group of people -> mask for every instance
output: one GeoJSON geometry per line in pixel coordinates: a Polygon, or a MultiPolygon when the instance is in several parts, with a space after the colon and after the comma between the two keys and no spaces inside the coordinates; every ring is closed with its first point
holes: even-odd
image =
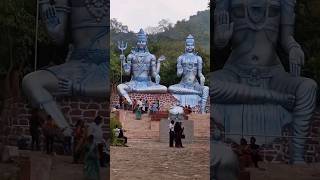
{"type": "Polygon", "coordinates": [[[187,115],[192,113],[192,109],[190,105],[187,106],[186,104],[183,108],[184,112],[184,114],[186,114],[187,115]]]}
{"type": "Polygon", "coordinates": [[[243,137],[240,141],[240,144],[236,152],[238,155],[241,168],[242,167],[249,167],[253,162],[254,167],[259,168],[258,163],[260,161],[262,161],[262,159],[259,153],[260,147],[260,146],[256,144],[256,139],[253,137],[251,137],[250,140],[250,144],[248,144],[246,139],[244,138],[243,137]]]}
{"type": "Polygon", "coordinates": [[[109,162],[109,154],[107,145],[103,137],[103,131],[101,127],[102,121],[102,117],[98,116],[94,119],[94,122],[86,124],[83,120],[78,120],[74,127],[73,136],[60,138],[64,136],[62,135],[63,129],[59,129],[52,118],[48,115],[44,121],[39,115],[39,109],[33,109],[32,114],[30,120],[30,132],[32,140],[31,143],[31,149],[34,150],[35,148],[40,151],[40,137],[42,133],[45,138],[45,145],[47,154],[54,154],[54,142],[62,142],[65,152],[73,146],[72,150],[73,158],[73,163],[80,163],[80,162],[84,164],[84,173],[87,178],[96,179],[100,179],[100,167],[105,167],[107,162],[109,162]]]}
{"type": "Polygon", "coordinates": [[[37,109],[33,109],[31,113],[30,123],[30,134],[32,139],[31,140],[31,150],[40,150],[40,143],[41,129],[45,139],[45,145],[47,154],[53,154],[53,145],[55,138],[57,138],[60,134],[58,126],[55,124],[51,116],[49,115],[44,119],[40,117],[38,113],[39,113],[37,109]]]}
{"type": "Polygon", "coordinates": [[[184,131],[184,127],[182,127],[182,123],[180,122],[176,122],[173,120],[172,119],[169,125],[169,147],[173,147],[175,146],[177,148],[183,148],[182,141],[183,138],[185,138],[184,131]]]}
{"type": "Polygon", "coordinates": [[[158,100],[155,101],[150,103],[148,100],[144,100],[140,98],[141,99],[133,99],[132,105],[129,104],[127,100],[127,99],[120,95],[119,102],[120,109],[128,110],[132,110],[135,114],[136,111],[141,111],[141,113],[156,112],[160,111],[160,101],[158,100]]]}

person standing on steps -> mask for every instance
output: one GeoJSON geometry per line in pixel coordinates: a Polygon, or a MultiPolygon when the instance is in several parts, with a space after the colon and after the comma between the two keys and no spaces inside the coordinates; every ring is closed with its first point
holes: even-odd
{"type": "Polygon", "coordinates": [[[181,122],[176,122],[174,126],[175,142],[175,147],[178,148],[183,148],[182,141],[182,135],[184,130],[181,125],[181,122]]]}
{"type": "Polygon", "coordinates": [[[174,122],[172,119],[169,125],[169,147],[173,147],[175,134],[174,131],[174,122]]]}

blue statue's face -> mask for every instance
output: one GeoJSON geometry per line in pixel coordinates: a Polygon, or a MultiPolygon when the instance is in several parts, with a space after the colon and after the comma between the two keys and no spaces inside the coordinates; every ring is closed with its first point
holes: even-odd
{"type": "Polygon", "coordinates": [[[147,43],[147,41],[145,40],[138,40],[137,43],[137,47],[139,50],[143,50],[146,49],[147,43]]]}
{"type": "Polygon", "coordinates": [[[189,41],[191,42],[186,42],[186,49],[185,47],[186,51],[186,52],[190,53],[194,51],[195,47],[193,42],[189,41]]]}

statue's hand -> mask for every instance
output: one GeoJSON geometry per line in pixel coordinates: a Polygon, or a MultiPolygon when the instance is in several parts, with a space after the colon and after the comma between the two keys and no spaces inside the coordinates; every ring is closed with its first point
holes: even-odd
{"type": "Polygon", "coordinates": [[[289,110],[292,110],[295,104],[295,100],[296,100],[295,96],[290,94],[285,94],[272,91],[271,93],[272,99],[283,107],[289,110]]]}
{"type": "Polygon", "coordinates": [[[54,27],[55,27],[60,24],[60,20],[57,16],[57,12],[56,11],[55,6],[52,5],[48,3],[44,3],[43,5],[42,3],[41,10],[41,16],[44,21],[45,21],[48,26],[53,28],[54,27]]]}
{"type": "Polygon", "coordinates": [[[73,93],[72,94],[73,90],[73,82],[70,80],[62,78],[59,78],[58,87],[59,94],[64,95],[72,95],[73,93]]]}
{"type": "Polygon", "coordinates": [[[163,55],[161,55],[158,59],[159,62],[162,62],[166,60],[166,57],[163,55]]]}
{"type": "Polygon", "coordinates": [[[160,80],[161,78],[159,74],[157,74],[155,78],[156,84],[160,84],[160,80]]]}
{"type": "Polygon", "coordinates": [[[300,47],[295,47],[291,48],[289,53],[290,69],[290,73],[295,76],[300,76],[301,71],[301,67],[304,66],[305,59],[304,54],[304,53],[300,47]]]}
{"type": "Polygon", "coordinates": [[[282,105],[283,107],[289,110],[292,110],[295,104],[295,100],[296,100],[295,96],[289,94],[287,95],[286,95],[282,98],[284,98],[282,105]]]}
{"type": "Polygon", "coordinates": [[[124,62],[126,58],[125,55],[121,54],[120,56],[120,60],[123,62],[124,62]]]}
{"type": "Polygon", "coordinates": [[[221,48],[225,47],[228,43],[231,38],[233,33],[233,29],[234,23],[230,23],[229,14],[227,11],[223,11],[214,15],[215,25],[214,29],[215,33],[214,38],[214,42],[216,47],[221,48]]]}
{"type": "Polygon", "coordinates": [[[203,76],[200,77],[200,82],[201,86],[204,86],[205,81],[205,77],[203,76]]]}

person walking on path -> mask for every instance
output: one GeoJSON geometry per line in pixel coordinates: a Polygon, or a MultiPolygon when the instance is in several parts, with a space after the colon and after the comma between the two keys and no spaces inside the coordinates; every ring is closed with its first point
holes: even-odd
{"type": "Polygon", "coordinates": [[[33,109],[31,113],[30,124],[30,134],[32,138],[31,146],[31,150],[34,150],[34,145],[36,145],[36,149],[39,150],[40,150],[39,140],[40,132],[41,123],[40,122],[40,118],[38,114],[38,109],[33,109]]]}

